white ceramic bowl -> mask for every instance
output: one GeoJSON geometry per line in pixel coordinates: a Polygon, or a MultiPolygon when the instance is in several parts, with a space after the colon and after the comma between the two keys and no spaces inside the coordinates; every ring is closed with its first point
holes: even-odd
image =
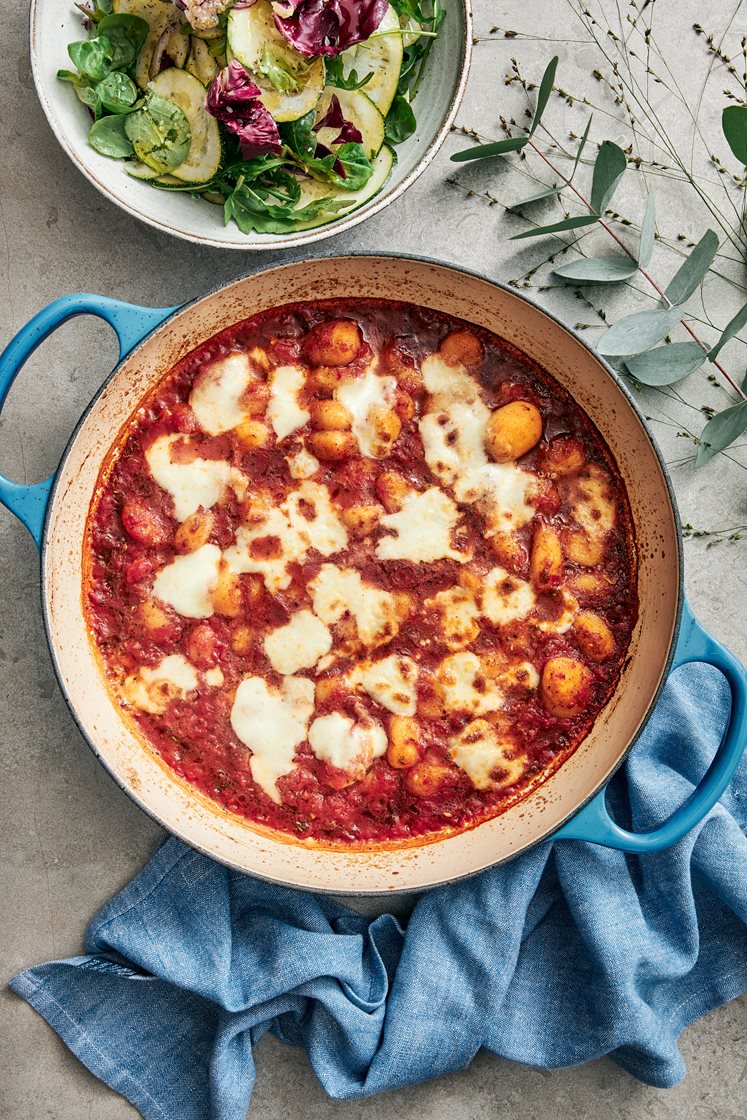
{"type": "Polygon", "coordinates": [[[425,76],[415,102],[418,125],[416,133],[396,150],[397,162],[383,190],[359,209],[322,227],[291,234],[242,234],[236,225],[223,226],[221,208],[186,194],[160,191],[130,177],[120,161],[101,156],[88,145],[87,137],[91,118],[69,83],[62,83],[55,77],[59,68],[71,68],[67,45],[85,37],[80,15],[71,0],[32,0],[30,16],[30,50],[33,75],[39,99],[52,129],[64,150],[93,185],[121,208],[159,230],[187,240],[224,249],[261,250],[306,245],[351,228],[386,207],[424,171],[444,141],[461,103],[468,75],[472,42],[471,0],[444,0],[447,14],[431,52],[425,76]]]}

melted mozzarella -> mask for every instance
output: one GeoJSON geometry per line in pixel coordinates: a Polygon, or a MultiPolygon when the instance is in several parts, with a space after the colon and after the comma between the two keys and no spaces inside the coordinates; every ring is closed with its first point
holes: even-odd
{"type": "Polygon", "coordinates": [[[459,400],[469,403],[481,400],[477,384],[471,375],[460,365],[453,365],[444,361],[440,355],[436,353],[428,356],[422,363],[421,370],[425,387],[429,394],[447,397],[451,401],[459,400]]]}
{"type": "Polygon", "coordinates": [[[233,429],[247,417],[246,408],[242,402],[245,393],[254,376],[248,357],[245,353],[232,353],[226,357],[211,363],[202,369],[195,380],[189,399],[189,403],[201,428],[210,435],[217,435],[233,429]]]}
{"type": "Polygon", "coordinates": [[[168,604],[181,615],[188,618],[206,618],[212,616],[214,612],[211,595],[218,582],[221,551],[215,544],[206,544],[192,553],[177,556],[158,573],[153,584],[153,593],[160,600],[168,604]]]}
{"type": "Polygon", "coordinates": [[[530,661],[520,661],[508,665],[498,678],[501,686],[507,689],[519,689],[525,692],[535,691],[539,684],[540,679],[538,671],[530,661]]]}
{"type": "Polygon", "coordinates": [[[446,657],[439,666],[436,675],[435,681],[445,707],[452,711],[465,711],[477,716],[503,708],[503,692],[496,682],[485,677],[479,658],[474,653],[460,652],[446,657]]]}
{"type": "Polygon", "coordinates": [[[530,584],[511,574],[501,567],[495,567],[487,575],[484,581],[482,601],[483,614],[494,624],[503,625],[525,618],[536,606],[536,596],[530,584]]]}
{"type": "Polygon", "coordinates": [[[392,655],[378,661],[357,667],[350,676],[350,683],[355,686],[359,683],[374,701],[396,715],[411,716],[415,714],[417,703],[417,689],[418,665],[408,656],[392,655]]]}
{"type": "Polygon", "coordinates": [[[440,489],[433,487],[422,493],[412,492],[405,497],[400,511],[382,516],[379,523],[383,527],[393,530],[395,534],[382,537],[377,543],[376,554],[379,559],[386,560],[406,559],[415,562],[429,562],[444,558],[451,558],[463,563],[471,558],[469,554],[456,551],[452,545],[452,535],[459,519],[459,511],[453,500],[440,489]]]}
{"type": "Polygon", "coordinates": [[[332,564],[325,564],[309,585],[313,598],[314,611],[326,624],[331,625],[339,621],[348,612],[354,618],[360,640],[366,645],[372,645],[393,638],[399,630],[395,598],[391,593],[365,583],[357,571],[349,568],[340,568],[332,564]]]}
{"type": "Polygon", "coordinates": [[[299,670],[312,668],[322,656],[330,651],[332,643],[331,635],[328,629],[309,609],[296,612],[287,624],[272,631],[264,638],[264,650],[274,670],[283,675],[291,675],[299,670]]]}
{"type": "Polygon", "coordinates": [[[290,492],[284,502],[268,511],[262,518],[240,526],[236,533],[235,543],[223,554],[229,569],[236,574],[250,572],[262,574],[267,590],[274,592],[288,587],[291,577],[288,571],[288,564],[303,561],[311,547],[326,557],[346,547],[347,531],[334,510],[326,486],[305,480],[298,489],[290,492]]]}
{"type": "Polygon", "coordinates": [[[289,521],[294,528],[308,543],[309,547],[314,548],[324,556],[329,556],[345,548],[347,544],[347,532],[332,503],[327,486],[306,480],[296,490],[291,492],[284,503],[289,521]]]}
{"type": "Polygon", "coordinates": [[[608,475],[597,466],[592,464],[586,468],[585,472],[572,483],[572,489],[576,491],[572,504],[574,516],[577,522],[593,536],[603,536],[615,527],[615,506],[608,475]]]}
{"type": "Polygon", "coordinates": [[[235,543],[224,552],[223,557],[230,571],[235,574],[256,573],[261,574],[270,593],[287,588],[291,579],[288,569],[289,563],[302,560],[307,551],[307,544],[290,524],[282,507],[269,510],[261,519],[239,526],[235,535],[235,543]]]}
{"type": "Polygon", "coordinates": [[[427,464],[443,484],[451,486],[458,501],[476,505],[486,518],[488,533],[519,528],[534,517],[534,510],[527,500],[537,488],[537,478],[513,464],[489,462],[485,449],[485,432],[491,412],[481,399],[476,381],[461,367],[448,365],[435,355],[424,361],[422,367],[425,385],[431,395],[427,411],[418,423],[427,464]]]}
{"type": "Polygon", "coordinates": [[[318,470],[320,465],[319,460],[304,447],[294,455],[285,457],[291,477],[295,479],[305,479],[311,477],[318,470]]]}
{"type": "Polygon", "coordinates": [[[250,675],[239,683],[231,713],[231,724],[238,738],[251,750],[250,769],[254,782],[277,804],[282,803],[276,780],[295,769],[295,748],[306,738],[306,730],[314,708],[314,685],[309,679],[286,677],[279,689],[271,688],[264,679],[250,675]]]}
{"type": "Polygon", "coordinates": [[[243,497],[248,485],[246,477],[224,460],[210,460],[196,458],[188,462],[173,461],[172,446],[185,440],[185,436],[175,433],[158,437],[144,453],[151,475],[159,486],[170,494],[173,500],[175,518],[182,522],[200,507],[210,508],[219,500],[225,487],[230,486],[239,498],[243,497]]]}
{"type": "Polygon", "coordinates": [[[305,378],[304,370],[295,366],[283,366],[275,369],[269,376],[270,400],[267,409],[267,416],[279,441],[307,423],[311,414],[299,404],[298,396],[304,384],[305,378]]]}
{"type": "Polygon", "coordinates": [[[448,751],[452,761],[466,773],[475,787],[480,790],[503,788],[514,784],[523,774],[525,767],[524,760],[506,757],[516,747],[512,739],[502,739],[494,727],[486,721],[479,719],[470,723],[457,735],[448,740],[448,751]]]}
{"type": "Polygon", "coordinates": [[[205,682],[209,687],[221,687],[225,681],[224,675],[220,667],[216,666],[208,670],[203,674],[205,682]]]}
{"type": "Polygon", "coordinates": [[[357,721],[338,712],[315,719],[309,729],[308,738],[312,751],[318,759],[346,772],[357,781],[363,777],[375,759],[385,753],[388,743],[386,733],[380,723],[368,718],[357,721]]]}
{"type": "Polygon", "coordinates": [[[122,692],[128,704],[150,714],[162,714],[172,699],[185,696],[197,688],[198,682],[197,672],[188,660],[181,654],[172,654],[165,658],[155,667],[142,666],[137,673],[127,677],[123,683],[122,692]]]}
{"type": "Polygon", "coordinates": [[[369,457],[374,457],[374,450],[378,443],[376,416],[389,409],[395,393],[397,383],[394,377],[377,375],[373,367],[369,367],[362,376],[345,380],[335,391],[335,397],[352,415],[352,431],[357,441],[361,453],[369,457]]]}
{"type": "Polygon", "coordinates": [[[433,598],[425,600],[424,606],[438,611],[441,616],[440,636],[449,648],[458,649],[474,641],[480,631],[477,621],[479,611],[472,595],[460,586],[455,586],[437,593],[433,598]]]}

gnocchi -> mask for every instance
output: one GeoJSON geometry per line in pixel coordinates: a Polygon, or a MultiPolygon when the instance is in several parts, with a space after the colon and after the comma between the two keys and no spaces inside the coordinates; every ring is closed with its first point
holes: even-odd
{"type": "Polygon", "coordinates": [[[416,844],[476,825],[522,800],[576,750],[619,681],[636,615],[634,536],[625,489],[599,433],[553,378],[487,331],[426,308],[375,300],[332,299],[263,312],[199,347],[163,378],[109,453],[88,517],[84,602],[90,630],[115,699],[165,764],[226,810],[297,842],[331,846],[416,844]]]}
{"type": "Polygon", "coordinates": [[[501,463],[516,460],[522,457],[538,443],[542,434],[542,417],[536,406],[527,401],[517,400],[509,403],[495,410],[491,415],[487,425],[486,444],[489,455],[495,461],[501,463]]]}
{"type": "Polygon", "coordinates": [[[541,687],[542,698],[546,708],[552,713],[563,718],[571,718],[581,713],[590,703],[592,696],[593,675],[588,667],[582,662],[568,656],[558,656],[549,659],[542,670],[541,687]]]}

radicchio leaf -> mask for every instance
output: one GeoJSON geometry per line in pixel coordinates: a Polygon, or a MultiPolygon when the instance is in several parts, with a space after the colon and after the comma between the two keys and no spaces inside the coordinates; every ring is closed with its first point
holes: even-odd
{"type": "Polygon", "coordinates": [[[273,4],[275,24],[280,32],[296,50],[307,57],[326,56],[334,57],[349,47],[366,40],[376,31],[388,8],[388,0],[276,0],[273,4]]]}
{"type": "Polygon", "coordinates": [[[270,152],[280,154],[281,142],[276,122],[258,98],[261,92],[238,61],[232,60],[230,64],[218,73],[209,86],[205,101],[206,112],[224,123],[226,128],[238,138],[243,158],[248,159],[270,152]]]}
{"type": "MultiPolygon", "coordinates": [[[[322,160],[335,154],[330,149],[321,143],[317,143],[314,159],[322,160]]],[[[347,174],[343,165],[339,158],[335,157],[334,162],[331,169],[343,179],[347,178],[347,174]]]]}
{"type": "Polygon", "coordinates": [[[355,125],[344,117],[337,95],[332,95],[329,107],[323,118],[314,127],[314,131],[318,132],[323,128],[340,128],[339,135],[331,143],[340,144],[350,142],[359,143],[363,142],[362,134],[355,125]]]}

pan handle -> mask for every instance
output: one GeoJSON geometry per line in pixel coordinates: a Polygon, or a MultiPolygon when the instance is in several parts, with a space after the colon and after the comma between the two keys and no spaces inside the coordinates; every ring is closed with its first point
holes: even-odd
{"type": "MultiPolygon", "coordinates": [[[[120,360],[152,330],[162,322],[178,308],[148,308],[97,295],[79,293],[59,298],[35,315],[14,337],[0,356],[0,411],[16,377],[31,354],[58,326],[81,314],[93,314],[105,320],[114,330],[119,340],[120,360]]],[[[47,480],[33,485],[18,484],[0,475],[0,503],[18,518],[30,532],[36,544],[40,548],[47,505],[56,471],[47,480]]]]}
{"type": "Polygon", "coordinates": [[[684,601],[681,630],[671,669],[693,662],[706,662],[720,670],[728,682],[731,693],[731,711],[727,727],[714,759],[700,783],[681,806],[661,825],[647,832],[635,833],[622,828],[611,819],[606,806],[606,789],[602,789],[576,816],[553,835],[552,839],[571,839],[582,840],[633,853],[646,853],[660,851],[676,843],[706,816],[718,801],[740,763],[747,741],[747,671],[732,654],[701,626],[684,601]]]}

